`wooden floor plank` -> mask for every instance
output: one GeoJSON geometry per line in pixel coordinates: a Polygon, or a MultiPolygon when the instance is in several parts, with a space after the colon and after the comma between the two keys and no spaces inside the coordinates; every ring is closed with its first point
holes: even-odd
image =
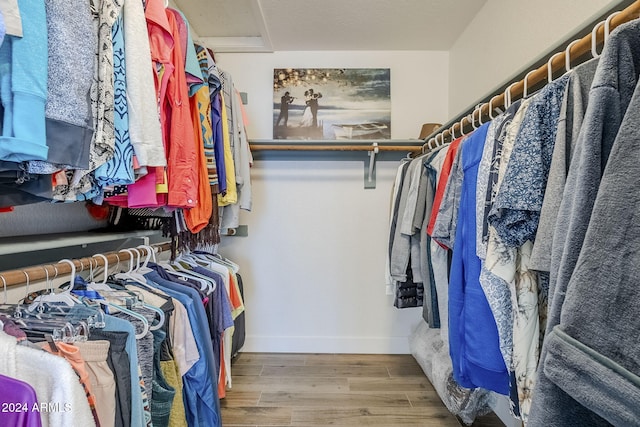
{"type": "Polygon", "coordinates": [[[244,426],[248,425],[265,426],[287,425],[291,424],[292,409],[285,407],[259,407],[254,406],[250,407],[236,407],[226,408],[222,413],[222,422],[225,427],[229,426],[240,425],[244,426]]]}
{"type": "Polygon", "coordinates": [[[233,378],[233,392],[257,391],[270,392],[305,392],[338,393],[350,391],[350,387],[347,378],[325,377],[281,377],[249,376],[241,376],[233,378]]]}
{"type": "Polygon", "coordinates": [[[232,365],[232,371],[231,369],[232,376],[232,380],[234,377],[247,376],[256,376],[260,375],[263,369],[263,365],[232,365]]]}
{"type": "Polygon", "coordinates": [[[294,408],[292,415],[292,425],[301,426],[322,426],[326,425],[343,426],[372,426],[395,427],[404,426],[443,427],[459,427],[459,424],[453,415],[444,410],[435,411],[422,408],[370,408],[294,408]]]}
{"type": "Polygon", "coordinates": [[[443,407],[444,405],[436,391],[431,392],[427,391],[428,392],[406,392],[407,396],[413,408],[414,407],[421,407],[428,408],[439,407],[443,407]]]}
{"type": "Polygon", "coordinates": [[[348,378],[349,391],[363,392],[364,391],[369,392],[400,391],[404,392],[413,391],[429,391],[436,393],[434,388],[426,377],[396,377],[392,378],[348,378]]]}
{"type": "Polygon", "coordinates": [[[389,374],[392,377],[417,376],[425,376],[425,375],[420,366],[416,363],[415,365],[393,366],[388,366],[389,374]]]}
{"type": "Polygon", "coordinates": [[[323,365],[343,365],[366,366],[389,366],[410,365],[412,366],[417,364],[413,356],[404,354],[402,355],[389,355],[367,354],[309,354],[306,358],[306,365],[310,366],[323,365]]]}
{"type": "Polygon", "coordinates": [[[234,366],[239,365],[263,365],[286,366],[301,366],[305,365],[306,358],[306,354],[291,354],[285,353],[281,354],[265,353],[241,353],[234,361],[234,366]]]}
{"type": "Polygon", "coordinates": [[[289,377],[293,376],[298,377],[380,377],[388,377],[389,374],[386,367],[375,367],[335,365],[329,365],[327,366],[264,366],[261,375],[265,377],[280,377],[285,376],[289,377]]]}
{"type": "Polygon", "coordinates": [[[261,395],[261,391],[239,391],[235,390],[232,392],[228,392],[225,398],[220,400],[221,407],[226,407],[224,408],[233,407],[255,406],[257,405],[261,395]]]}
{"type": "Polygon", "coordinates": [[[375,407],[379,408],[394,407],[402,407],[409,408],[411,405],[405,393],[357,393],[353,392],[349,393],[290,393],[286,392],[274,393],[263,392],[258,404],[262,406],[301,407],[326,407],[330,408],[341,407],[375,407]]]}

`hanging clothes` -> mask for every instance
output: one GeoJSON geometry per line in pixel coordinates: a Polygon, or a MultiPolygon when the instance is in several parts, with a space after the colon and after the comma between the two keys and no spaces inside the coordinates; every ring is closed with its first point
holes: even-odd
{"type": "MultiPolygon", "coordinates": [[[[580,353],[594,345],[590,353],[595,356],[604,351],[603,341],[594,341],[584,336],[584,323],[574,323],[583,315],[582,321],[593,321],[583,316],[599,315],[610,307],[610,319],[618,319],[607,324],[607,330],[616,336],[610,329],[624,334],[625,328],[634,326],[630,319],[617,317],[626,312],[620,307],[614,308],[605,303],[611,296],[610,289],[622,290],[624,285],[619,274],[626,271],[628,266],[605,266],[603,270],[609,277],[599,281],[599,273],[594,270],[589,273],[593,280],[584,281],[587,268],[594,263],[607,262],[607,258],[594,261],[594,239],[585,245],[589,227],[593,227],[595,235],[604,238],[599,244],[610,242],[609,237],[598,233],[595,229],[605,231],[625,215],[612,204],[614,217],[603,217],[600,213],[596,221],[591,215],[609,157],[618,135],[631,150],[634,146],[628,139],[628,131],[634,129],[635,116],[629,115],[630,122],[623,127],[622,123],[630,106],[634,105],[640,60],[640,22],[633,21],[617,28],[611,35],[602,53],[591,88],[587,108],[571,162],[555,228],[552,252],[549,291],[549,313],[547,321],[547,337],[543,346],[531,413],[530,425],[541,425],[566,422],[578,422],[594,426],[615,424],[632,425],[637,422],[637,407],[623,404],[638,388],[627,388],[629,395],[613,393],[605,399],[593,399],[599,392],[590,387],[584,373],[577,374],[573,383],[575,391],[567,389],[562,375],[575,372],[575,362],[581,363],[582,370],[599,379],[601,387],[614,378],[602,372],[598,363],[592,363],[592,357],[582,357],[580,353]],[[586,283],[612,283],[605,298],[601,298],[602,286],[588,290],[591,296],[595,292],[599,307],[595,307],[575,294],[586,283]],[[623,403],[613,411],[606,407],[605,401],[623,403]],[[578,263],[584,249],[588,252],[585,264],[578,263]],[[575,290],[570,287],[572,283],[580,284],[575,290]]],[[[613,358],[625,367],[625,354],[629,354],[626,348],[613,358]]],[[[626,202],[633,204],[634,197],[623,190],[610,189],[627,198],[626,202]]],[[[613,349],[626,340],[618,338],[613,349]]],[[[626,248],[630,239],[615,249],[626,248]]],[[[635,188],[632,181],[627,188],[635,188]]],[[[621,390],[616,384],[612,390],[621,390]]],[[[625,165],[624,161],[618,157],[620,164],[625,165]]],[[[622,384],[628,380],[622,377],[622,384]]]]}

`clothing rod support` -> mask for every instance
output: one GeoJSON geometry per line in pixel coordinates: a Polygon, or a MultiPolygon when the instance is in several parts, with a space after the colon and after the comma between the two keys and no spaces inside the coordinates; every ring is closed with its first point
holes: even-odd
{"type": "Polygon", "coordinates": [[[376,185],[375,169],[376,161],[376,155],[379,151],[378,143],[373,143],[372,148],[368,153],[368,159],[365,163],[365,168],[364,189],[375,189],[376,185]]]}

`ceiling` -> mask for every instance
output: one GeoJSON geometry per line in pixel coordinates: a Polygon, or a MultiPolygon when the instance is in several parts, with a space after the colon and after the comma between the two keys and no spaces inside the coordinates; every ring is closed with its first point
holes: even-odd
{"type": "Polygon", "coordinates": [[[334,50],[449,50],[461,33],[486,2],[486,0],[172,0],[176,7],[183,11],[199,41],[218,52],[256,52],[334,50]]]}

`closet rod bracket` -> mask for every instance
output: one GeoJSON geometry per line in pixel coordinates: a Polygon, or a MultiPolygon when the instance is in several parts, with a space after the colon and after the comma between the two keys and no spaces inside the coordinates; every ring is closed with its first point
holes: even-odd
{"type": "Polygon", "coordinates": [[[376,155],[379,151],[378,143],[374,142],[372,145],[372,149],[368,152],[367,158],[364,163],[364,189],[376,189],[376,174],[375,176],[376,155]]]}

